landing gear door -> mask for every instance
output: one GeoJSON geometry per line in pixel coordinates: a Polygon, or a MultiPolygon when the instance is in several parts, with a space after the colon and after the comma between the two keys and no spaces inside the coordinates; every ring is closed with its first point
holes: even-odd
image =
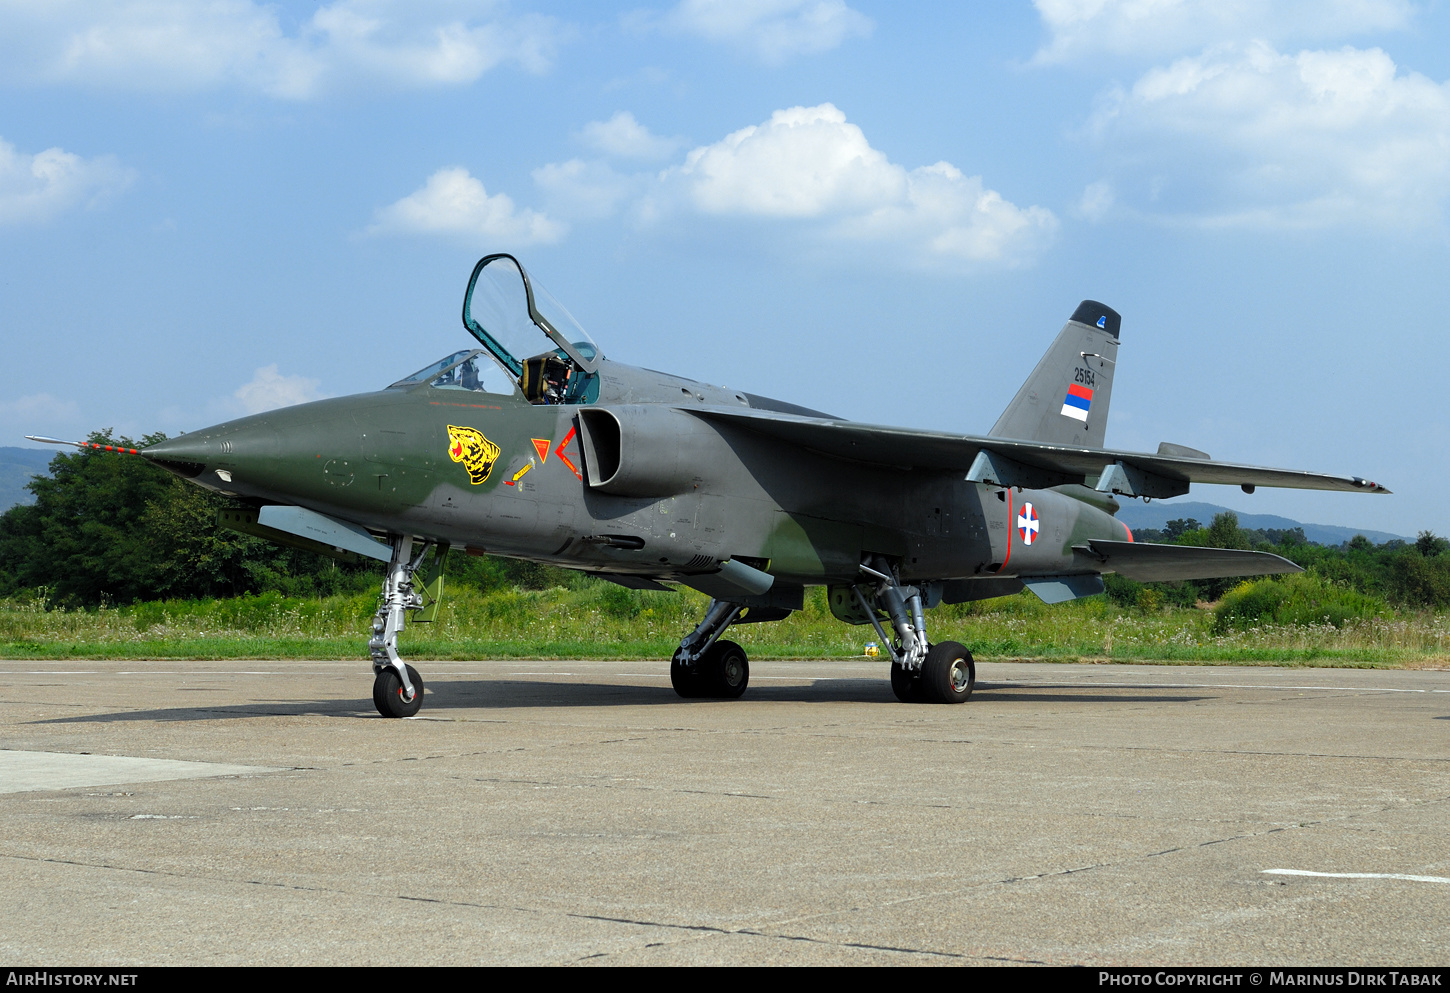
{"type": "Polygon", "coordinates": [[[597,346],[569,312],[542,287],[533,282],[514,257],[506,253],[485,256],[475,266],[469,282],[463,306],[463,324],[473,335],[516,375],[522,376],[526,359],[551,348],[558,349],[585,375],[596,371],[600,358],[597,346]]]}

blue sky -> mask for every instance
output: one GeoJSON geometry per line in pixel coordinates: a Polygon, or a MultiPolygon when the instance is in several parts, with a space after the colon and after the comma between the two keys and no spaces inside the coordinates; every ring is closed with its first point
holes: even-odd
{"type": "Polygon", "coordinates": [[[988,429],[1080,298],[1102,299],[1125,316],[1108,444],[1149,451],[1166,439],[1236,461],[1366,475],[1396,490],[1391,498],[1196,487],[1192,497],[1262,513],[1411,534],[1423,527],[1450,534],[1444,377],[1450,290],[1445,209],[1450,180],[1450,12],[1444,3],[1401,0],[1040,0],[1035,4],[879,4],[858,0],[712,0],[646,5],[362,0],[287,3],[0,0],[0,445],[34,432],[72,438],[109,425],[124,433],[189,430],[266,406],[375,389],[468,342],[457,315],[468,269],[482,252],[510,250],[572,310],[609,356],[876,422],[979,433],[988,429]]]}

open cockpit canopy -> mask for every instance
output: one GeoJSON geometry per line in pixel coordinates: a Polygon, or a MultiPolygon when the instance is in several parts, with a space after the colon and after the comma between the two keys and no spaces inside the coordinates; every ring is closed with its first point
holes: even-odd
{"type": "Polygon", "coordinates": [[[585,380],[598,368],[600,356],[596,345],[580,325],[557,300],[529,276],[515,258],[507,254],[493,254],[478,261],[469,281],[462,312],[464,326],[517,377],[528,395],[533,376],[548,365],[557,373],[557,362],[571,367],[566,378],[570,380],[567,391],[571,398],[580,395],[585,380]]]}
{"type": "Polygon", "coordinates": [[[481,258],[472,271],[463,305],[463,323],[485,348],[458,351],[391,385],[389,389],[428,386],[437,389],[456,389],[522,397],[534,404],[589,403],[598,397],[599,387],[596,372],[601,358],[594,342],[563,306],[531,278],[512,255],[496,254],[481,258]]]}

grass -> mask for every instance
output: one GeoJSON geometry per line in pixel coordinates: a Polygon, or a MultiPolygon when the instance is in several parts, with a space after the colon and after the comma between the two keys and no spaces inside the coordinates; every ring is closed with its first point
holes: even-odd
{"type": "MultiPolygon", "coordinates": [[[[935,608],[927,614],[933,640],[959,640],[984,661],[1020,660],[1371,667],[1435,666],[1450,663],[1450,614],[1394,614],[1329,623],[1265,624],[1215,633],[1212,613],[1203,610],[1122,608],[1100,596],[1049,607],[1026,593],[996,600],[935,608]]],[[[226,600],[152,602],[91,610],[58,610],[38,598],[0,601],[0,657],[8,659],[364,659],[376,599],[370,595],[294,599],[272,593],[226,600]]],[[[400,639],[401,654],[410,659],[666,658],[703,613],[707,599],[689,590],[671,593],[633,591],[593,581],[575,589],[451,591],[437,623],[409,626],[400,639]]],[[[860,657],[876,636],[870,627],[845,626],[830,616],[822,589],[809,592],[805,609],[778,623],[733,627],[730,634],[756,659],[822,659],[860,657]]]]}

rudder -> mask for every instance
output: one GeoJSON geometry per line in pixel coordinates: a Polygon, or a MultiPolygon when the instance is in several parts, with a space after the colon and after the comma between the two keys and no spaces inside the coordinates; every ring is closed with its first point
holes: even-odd
{"type": "Polygon", "coordinates": [[[1097,301],[1083,300],[989,433],[991,436],[1044,443],[1103,448],[1113,375],[1119,342],[1121,318],[1117,312],[1097,301]]]}

